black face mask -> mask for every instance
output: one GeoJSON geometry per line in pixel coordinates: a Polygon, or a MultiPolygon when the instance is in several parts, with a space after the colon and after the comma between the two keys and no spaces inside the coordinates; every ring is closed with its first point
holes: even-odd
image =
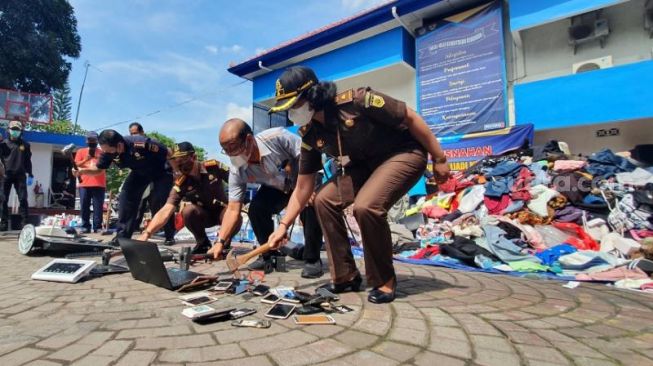
{"type": "Polygon", "coordinates": [[[95,157],[95,155],[96,149],[98,144],[96,143],[88,143],[89,151],[89,156],[91,157],[95,157]]]}

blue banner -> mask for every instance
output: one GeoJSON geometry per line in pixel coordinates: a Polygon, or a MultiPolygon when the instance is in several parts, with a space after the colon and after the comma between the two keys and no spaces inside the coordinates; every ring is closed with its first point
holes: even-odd
{"type": "Polygon", "coordinates": [[[476,162],[486,156],[493,155],[499,155],[505,152],[517,149],[523,145],[526,139],[532,146],[534,134],[534,126],[531,124],[523,124],[499,131],[490,132],[487,136],[474,137],[474,136],[458,138],[441,138],[440,141],[451,170],[456,171],[466,170],[476,162]]]}
{"type": "Polygon", "coordinates": [[[500,2],[496,2],[482,6],[440,21],[421,30],[416,42],[416,58],[418,101],[418,110],[436,135],[445,136],[506,128],[505,77],[502,19],[500,2]]]}

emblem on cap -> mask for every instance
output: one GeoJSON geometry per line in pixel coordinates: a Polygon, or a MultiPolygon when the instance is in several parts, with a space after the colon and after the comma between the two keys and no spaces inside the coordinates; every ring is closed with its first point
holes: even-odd
{"type": "Polygon", "coordinates": [[[316,143],[318,148],[323,148],[325,144],[324,140],[320,139],[318,139],[316,143]]]}
{"type": "Polygon", "coordinates": [[[275,85],[276,92],[276,96],[279,96],[285,94],[284,88],[283,87],[279,79],[277,79],[275,85]]]}
{"type": "Polygon", "coordinates": [[[382,108],[385,104],[384,98],[378,95],[375,94],[371,96],[371,105],[377,108],[382,108]]]}
{"type": "Polygon", "coordinates": [[[355,123],[353,119],[346,119],[344,123],[346,127],[350,128],[354,126],[355,123]]]}

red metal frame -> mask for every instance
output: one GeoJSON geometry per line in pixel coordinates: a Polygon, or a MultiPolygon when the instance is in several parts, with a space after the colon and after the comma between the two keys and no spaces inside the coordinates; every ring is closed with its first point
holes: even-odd
{"type": "Polygon", "coordinates": [[[22,92],[14,90],[4,89],[0,89],[0,94],[5,94],[6,98],[4,107],[6,111],[4,115],[0,115],[0,119],[8,120],[8,113],[10,105],[14,104],[24,105],[27,112],[27,122],[34,124],[51,124],[53,117],[53,97],[48,94],[42,94],[22,92]],[[48,111],[48,119],[47,121],[31,119],[31,105],[30,101],[35,97],[47,99],[48,111]],[[9,96],[16,93],[21,97],[18,100],[9,96]]]}

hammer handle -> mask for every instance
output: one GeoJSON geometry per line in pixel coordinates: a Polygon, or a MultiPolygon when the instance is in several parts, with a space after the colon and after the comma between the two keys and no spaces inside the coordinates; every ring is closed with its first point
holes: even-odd
{"type": "Polygon", "coordinates": [[[251,251],[245,254],[241,255],[240,254],[237,258],[238,265],[239,267],[242,265],[246,263],[252,258],[267,252],[271,250],[270,245],[266,243],[251,251]]]}

